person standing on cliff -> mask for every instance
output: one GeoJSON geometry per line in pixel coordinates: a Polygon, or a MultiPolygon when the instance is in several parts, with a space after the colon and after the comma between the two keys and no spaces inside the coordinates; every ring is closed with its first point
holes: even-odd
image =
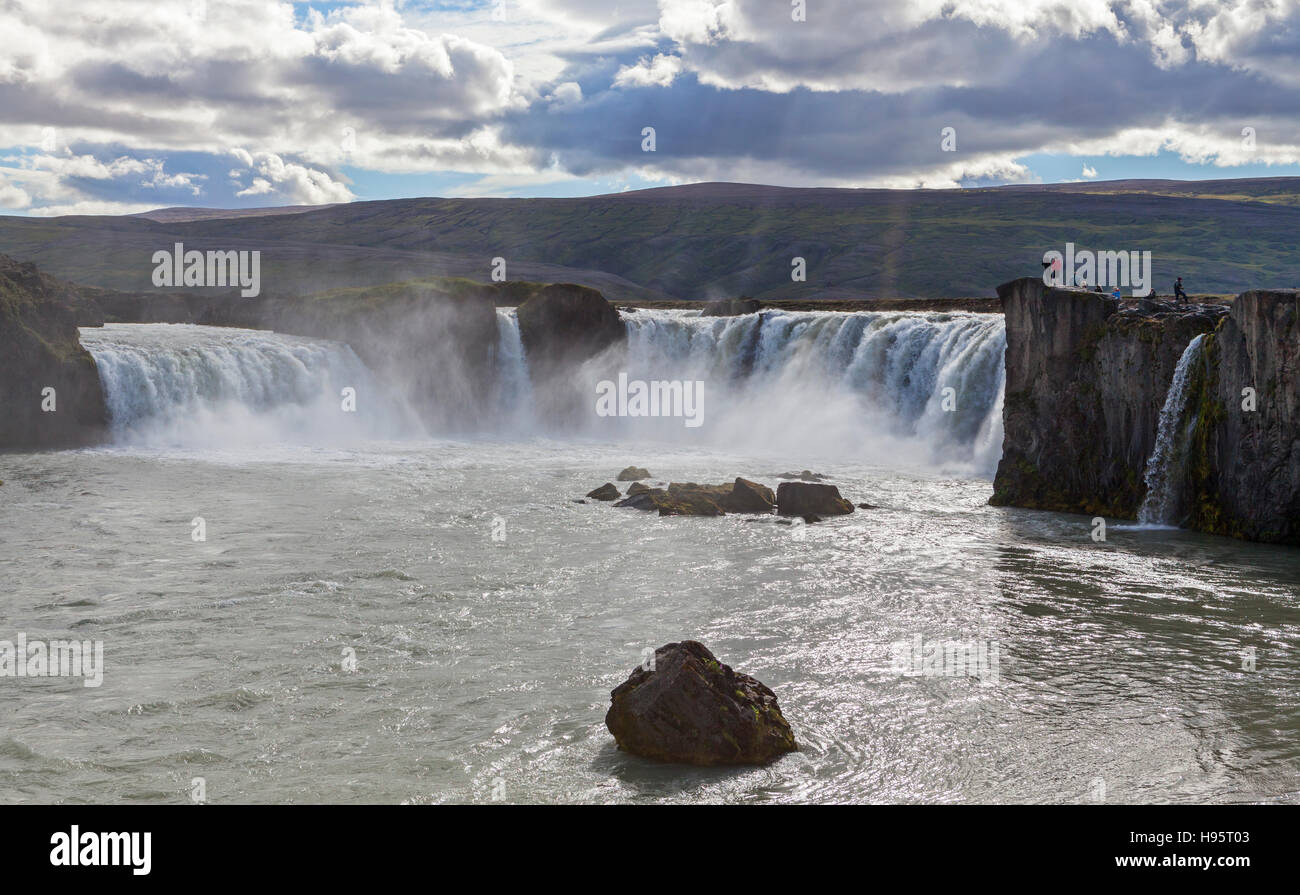
{"type": "Polygon", "coordinates": [[[1182,286],[1182,278],[1178,277],[1174,286],[1174,293],[1176,302],[1188,302],[1188,297],[1182,286]]]}

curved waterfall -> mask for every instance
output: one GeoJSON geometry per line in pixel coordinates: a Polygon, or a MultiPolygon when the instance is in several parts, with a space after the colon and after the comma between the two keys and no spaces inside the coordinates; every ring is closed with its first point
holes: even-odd
{"type": "Polygon", "coordinates": [[[94,357],[105,393],[113,436],[118,443],[171,447],[222,447],[283,442],[317,445],[336,445],[360,438],[398,437],[411,431],[412,421],[377,382],[348,345],[260,331],[179,324],[108,324],[101,328],[82,328],[81,341],[94,357]]]}
{"type": "Polygon", "coordinates": [[[1154,526],[1174,526],[1178,521],[1180,493],[1178,487],[1186,446],[1182,422],[1186,409],[1190,373],[1194,360],[1199,356],[1204,335],[1193,338],[1180,357],[1159,418],[1156,441],[1144,474],[1147,492],[1138,514],[1138,523],[1154,526]]]}
{"type": "Polygon", "coordinates": [[[707,428],[732,447],[766,443],[795,451],[799,447],[883,462],[966,468],[991,474],[1001,454],[1005,331],[1001,314],[886,312],[765,312],[734,317],[700,317],[698,312],[644,310],[625,315],[629,334],[627,365],[630,377],[703,381],[709,395],[707,428]]]}
{"type": "MultiPolygon", "coordinates": [[[[794,463],[820,456],[991,473],[1001,453],[1005,333],[1001,315],[961,313],[807,312],[770,311],[737,317],[704,318],[696,311],[642,310],[625,314],[628,345],[590,362],[559,386],[569,390],[580,412],[562,420],[539,410],[551,396],[532,383],[514,309],[499,309],[494,396],[482,416],[482,428],[493,434],[668,441],[739,451],[787,454],[794,463]],[[702,426],[684,427],[681,419],[603,419],[592,410],[596,382],[622,374],[635,379],[702,383],[702,426]]],[[[117,442],[169,446],[248,445],[282,441],[314,445],[419,434],[417,425],[346,344],[260,331],[171,324],[114,324],[82,330],[82,339],[98,365],[117,442]],[[343,409],[348,388],[356,392],[355,412],[343,409]]]]}

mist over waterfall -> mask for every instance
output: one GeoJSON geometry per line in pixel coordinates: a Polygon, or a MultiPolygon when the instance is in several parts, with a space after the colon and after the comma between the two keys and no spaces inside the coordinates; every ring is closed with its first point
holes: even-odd
{"type": "Polygon", "coordinates": [[[1005,332],[1001,314],[877,312],[844,313],[771,311],[734,317],[700,317],[698,312],[644,310],[625,315],[629,336],[626,361],[629,375],[647,380],[679,379],[705,382],[704,424],[687,436],[680,421],[657,420],[659,432],[672,430],[681,438],[698,437],[717,445],[784,452],[792,456],[841,456],[894,465],[916,465],[991,474],[1001,454],[1005,332]]]}
{"type": "Polygon", "coordinates": [[[1183,426],[1183,418],[1186,411],[1190,373],[1194,362],[1200,355],[1204,335],[1200,334],[1191,340],[1180,357],[1159,418],[1156,441],[1146,467],[1144,476],[1147,492],[1138,514],[1138,523],[1155,526],[1173,526],[1179,521],[1181,494],[1178,486],[1185,458],[1187,433],[1194,420],[1183,426]]]}
{"type": "MultiPolygon", "coordinates": [[[[533,382],[514,309],[498,309],[492,390],[477,429],[493,437],[522,438],[537,436],[700,447],[788,457],[791,464],[839,458],[985,475],[993,471],[1001,452],[1005,333],[1000,314],[873,312],[766,312],[735,317],[702,318],[697,311],[642,310],[623,313],[629,339],[551,384],[533,382]],[[698,426],[687,426],[681,417],[602,417],[595,411],[596,384],[621,375],[632,379],[702,383],[698,426]],[[576,412],[563,420],[538,413],[543,388],[563,389],[576,412]]],[[[427,434],[394,396],[402,393],[371,373],[346,344],[261,331],[188,325],[114,324],[81,331],[99,369],[116,443],[166,447],[247,446],[278,442],[325,446],[427,434]],[[356,413],[341,410],[345,388],[356,390],[356,413]]]]}
{"type": "Polygon", "coordinates": [[[177,324],[108,324],[101,328],[82,328],[81,339],[94,358],[103,385],[114,443],[154,447],[236,447],[283,443],[338,447],[364,439],[399,438],[419,433],[417,422],[375,378],[347,345],[262,331],[177,324]],[[355,390],[355,411],[344,410],[345,389],[355,390]]]}

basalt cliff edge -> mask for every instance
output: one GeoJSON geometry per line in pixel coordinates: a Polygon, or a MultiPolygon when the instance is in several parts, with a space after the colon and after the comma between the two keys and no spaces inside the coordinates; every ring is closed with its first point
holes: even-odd
{"type": "Polygon", "coordinates": [[[1144,300],[1129,308],[1105,295],[1077,289],[1048,288],[1039,278],[1022,278],[999,287],[1007,328],[1004,446],[990,503],[1134,519],[1146,494],[1145,471],[1155,444],[1159,419],[1179,359],[1196,335],[1205,335],[1190,365],[1185,402],[1176,422],[1178,517],[1169,521],[1200,531],[1274,543],[1300,544],[1300,398],[1295,377],[1300,354],[1300,303],[1296,290],[1250,291],[1238,296],[1228,309],[1214,305],[1179,306],[1144,300]]]}

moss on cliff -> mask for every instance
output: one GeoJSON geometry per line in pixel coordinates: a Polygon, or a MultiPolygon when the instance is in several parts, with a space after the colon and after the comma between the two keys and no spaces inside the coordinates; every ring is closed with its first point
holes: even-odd
{"type": "Polygon", "coordinates": [[[1226,409],[1218,396],[1220,353],[1216,338],[1217,333],[1207,334],[1203,343],[1201,360],[1192,368],[1188,404],[1195,414],[1188,449],[1186,472],[1190,506],[1189,524],[1192,528],[1214,534],[1243,537],[1239,524],[1226,513],[1215,484],[1218,479],[1216,467],[1217,433],[1225,417],[1226,409]]]}

